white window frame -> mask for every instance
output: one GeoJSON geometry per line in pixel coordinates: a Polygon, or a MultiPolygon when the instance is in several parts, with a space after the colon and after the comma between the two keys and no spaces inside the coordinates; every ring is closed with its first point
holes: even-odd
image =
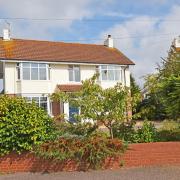
{"type": "Polygon", "coordinates": [[[124,79],[124,68],[120,67],[122,66],[116,65],[100,65],[99,68],[100,80],[103,81],[111,81],[124,82],[123,77],[124,79]],[[103,79],[102,74],[103,71],[106,71],[107,75],[107,79],[103,79]],[[108,73],[109,75],[108,71],[113,71],[113,79],[110,79],[108,73]],[[119,73],[119,79],[116,79],[116,71],[120,72],[119,73]]]}
{"type": "Polygon", "coordinates": [[[24,62],[23,63],[17,63],[16,70],[17,68],[17,79],[20,80],[24,80],[38,81],[36,80],[41,81],[45,81],[50,80],[50,65],[45,63],[36,63],[32,62],[34,63],[24,62]],[[23,68],[25,68],[27,67],[23,67],[23,65],[24,63],[28,63],[29,65],[30,66],[26,68],[29,69],[28,68],[30,69],[30,78],[28,79],[24,79],[23,74],[23,68]],[[33,79],[33,80],[32,79],[31,75],[32,71],[33,68],[37,68],[36,67],[32,67],[32,64],[37,64],[38,76],[38,78],[37,79],[33,79]],[[40,69],[45,69],[46,71],[46,79],[40,79],[40,69]],[[45,67],[40,67],[41,64],[45,64],[45,67]]]}
{"type": "Polygon", "coordinates": [[[81,82],[81,70],[79,65],[70,65],[68,66],[69,76],[69,81],[72,82],[81,82]],[[77,67],[79,71],[79,80],[77,81],[75,77],[75,73],[77,67]],[[70,71],[72,71],[72,80],[70,80],[70,71]]]}
{"type": "Polygon", "coordinates": [[[47,103],[47,112],[50,116],[51,112],[51,104],[49,98],[47,96],[37,95],[23,95],[24,98],[27,98],[27,101],[31,103],[32,103],[33,99],[34,98],[38,98],[38,102],[37,103],[38,107],[42,107],[40,106],[42,102],[41,99],[42,97],[47,99],[45,100],[47,101],[42,101],[47,103]]]}

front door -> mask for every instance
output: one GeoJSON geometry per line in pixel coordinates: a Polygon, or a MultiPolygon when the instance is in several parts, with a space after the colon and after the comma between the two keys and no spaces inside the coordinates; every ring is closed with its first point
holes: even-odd
{"type": "Polygon", "coordinates": [[[69,121],[73,123],[77,122],[76,121],[75,116],[77,114],[79,114],[79,108],[75,107],[70,104],[69,105],[69,121]]]}

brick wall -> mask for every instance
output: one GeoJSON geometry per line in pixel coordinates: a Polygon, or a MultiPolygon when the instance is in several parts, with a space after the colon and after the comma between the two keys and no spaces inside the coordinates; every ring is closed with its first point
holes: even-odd
{"type": "MultiPolygon", "coordinates": [[[[165,143],[153,143],[131,144],[128,149],[122,157],[116,158],[107,158],[104,163],[103,168],[106,169],[115,169],[120,167],[120,165],[124,165],[124,167],[131,167],[155,165],[180,165],[180,142],[167,142],[165,143]]],[[[41,158],[36,157],[31,153],[23,153],[19,155],[15,153],[10,154],[0,158],[0,172],[6,173],[8,172],[12,173],[13,172],[50,172],[67,171],[71,171],[84,170],[88,168],[86,164],[82,163],[78,164],[73,161],[69,161],[62,163],[57,162],[52,160],[45,160],[41,158]]]]}
{"type": "Polygon", "coordinates": [[[130,146],[128,150],[124,155],[124,160],[127,167],[138,166],[157,165],[180,165],[180,142],[160,142],[158,143],[150,143],[134,144],[130,145],[130,146]]]}

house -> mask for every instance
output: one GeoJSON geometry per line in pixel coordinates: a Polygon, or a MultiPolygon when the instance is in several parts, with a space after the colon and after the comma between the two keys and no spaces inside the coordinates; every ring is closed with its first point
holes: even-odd
{"type": "Polygon", "coordinates": [[[175,38],[172,43],[172,44],[168,53],[168,58],[175,57],[175,58],[179,58],[180,56],[180,36],[176,38],[175,38]]]}
{"type": "Polygon", "coordinates": [[[130,75],[129,66],[135,64],[118,50],[114,47],[112,38],[110,34],[103,45],[86,44],[72,43],[56,42],[20,39],[12,39],[10,36],[9,30],[5,29],[3,32],[3,36],[0,40],[0,71],[4,86],[4,93],[10,95],[18,95],[26,98],[30,101],[35,100],[39,106],[45,108],[50,115],[55,116],[62,112],[67,115],[67,119],[71,119],[72,114],[77,111],[67,103],[62,104],[54,102],[50,102],[48,96],[58,90],[67,92],[78,91],[81,87],[81,81],[92,77],[97,71],[101,74],[98,83],[104,88],[113,87],[117,82],[121,82],[125,86],[130,86],[130,75]]]}

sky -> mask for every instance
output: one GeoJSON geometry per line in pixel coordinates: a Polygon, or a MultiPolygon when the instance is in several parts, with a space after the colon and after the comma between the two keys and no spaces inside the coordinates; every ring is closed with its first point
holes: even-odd
{"type": "MultiPolygon", "coordinates": [[[[161,57],[165,58],[172,42],[174,38],[180,35],[180,0],[115,0],[12,0],[0,0],[0,32],[6,25],[5,21],[1,18],[26,18],[26,20],[16,20],[10,19],[6,20],[11,24],[11,36],[14,38],[35,39],[46,40],[72,42],[104,44],[102,43],[109,33],[114,37],[114,46],[124,53],[128,57],[135,62],[136,65],[131,68],[132,73],[138,83],[142,88],[143,84],[143,76],[155,72],[157,66],[161,61],[161,57]],[[50,20],[31,20],[33,19],[52,19],[50,20]]],[[[0,84],[1,87],[2,82],[0,84]]]]}

